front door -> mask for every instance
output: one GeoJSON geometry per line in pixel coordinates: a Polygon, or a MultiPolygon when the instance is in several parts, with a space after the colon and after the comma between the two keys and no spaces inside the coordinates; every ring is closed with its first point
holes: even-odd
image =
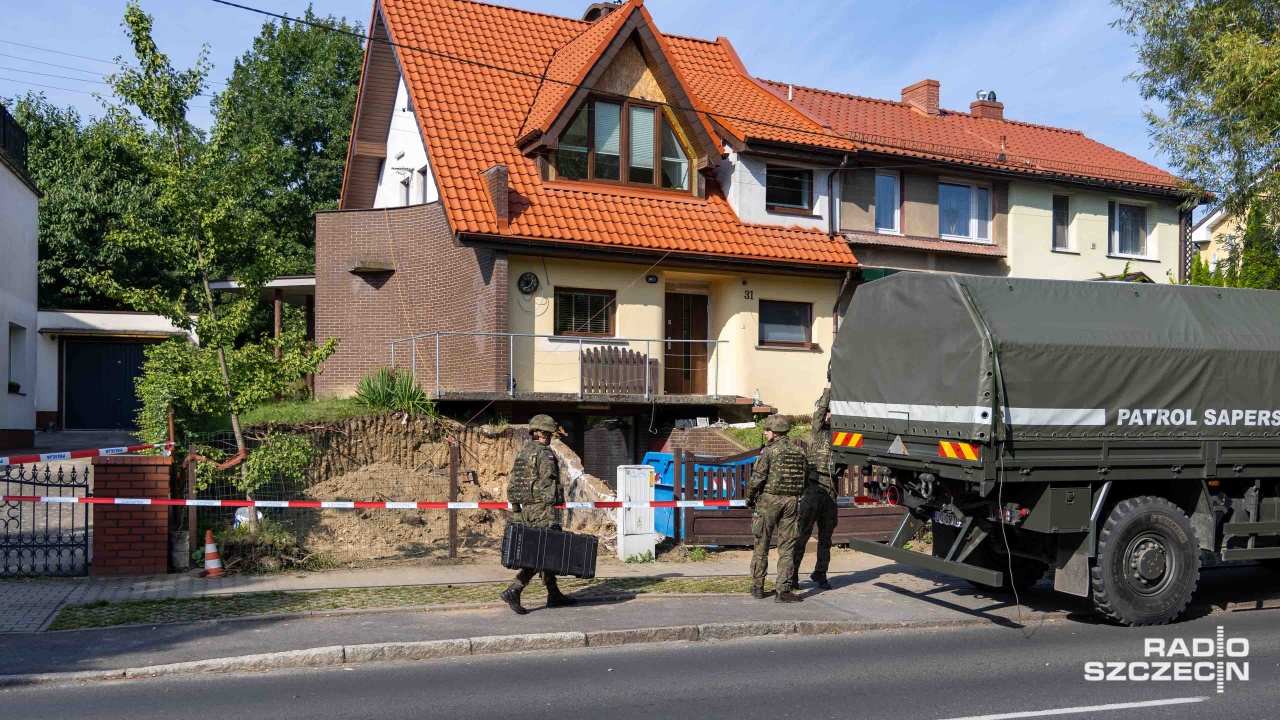
{"type": "Polygon", "coordinates": [[[707,296],[697,294],[665,293],[665,326],[664,377],[666,394],[688,394],[707,395],[708,347],[704,341],[708,339],[708,309],[707,296]]]}

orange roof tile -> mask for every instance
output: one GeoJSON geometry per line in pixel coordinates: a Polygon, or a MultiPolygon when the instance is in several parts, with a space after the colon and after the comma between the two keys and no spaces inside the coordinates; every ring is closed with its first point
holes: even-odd
{"type": "Polygon", "coordinates": [[[1089,138],[1081,132],[1010,120],[991,119],[943,109],[938,116],[927,116],[906,103],[869,98],[763,80],[762,84],[782,98],[790,91],[794,105],[831,124],[831,129],[857,143],[867,151],[957,162],[1026,173],[1064,175],[1132,184],[1168,190],[1178,188],[1178,177],[1089,138]]]}
{"type": "Polygon", "coordinates": [[[577,85],[583,81],[593,65],[608,45],[618,27],[625,21],[633,7],[638,6],[637,0],[630,0],[627,4],[613,11],[597,22],[586,26],[576,37],[558,50],[547,65],[543,80],[531,109],[522,134],[534,130],[544,131],[573,95],[577,85]]]}
{"type": "Polygon", "coordinates": [[[999,246],[988,243],[957,241],[865,231],[845,231],[844,235],[853,245],[860,245],[892,247],[925,250],[939,253],[991,257],[1005,257],[1006,253],[999,246]]]}
{"type": "MultiPolygon", "coordinates": [[[[740,221],[714,182],[709,180],[706,200],[683,194],[623,190],[583,183],[543,183],[534,160],[521,154],[516,143],[531,111],[547,112],[554,102],[540,98],[542,68],[552,68],[560,52],[573,43],[556,72],[568,74],[585,47],[599,48],[590,23],[465,0],[380,0],[390,37],[396,48],[450,223],[458,233],[497,234],[499,230],[481,173],[496,164],[509,167],[511,197],[508,235],[538,240],[816,266],[854,267],[857,263],[846,241],[815,230],[752,225],[740,221]]],[[[704,77],[681,60],[695,42],[667,36],[669,47],[694,96],[708,85],[704,77]]],[[[784,116],[796,126],[803,115],[768,100],[761,117],[784,116]]],[[[765,100],[768,94],[752,84],[756,97],[765,100]]],[[[726,62],[722,48],[711,62],[726,62]]]]}

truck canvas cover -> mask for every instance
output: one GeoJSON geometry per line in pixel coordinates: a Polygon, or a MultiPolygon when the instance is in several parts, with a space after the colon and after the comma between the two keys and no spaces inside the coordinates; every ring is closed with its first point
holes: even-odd
{"type": "Polygon", "coordinates": [[[1280,292],[1089,281],[1060,281],[914,273],[900,273],[859,287],[836,339],[832,363],[832,416],[838,428],[958,438],[981,442],[1002,437],[1081,439],[1088,437],[1256,437],[1280,435],[1280,292]]]}

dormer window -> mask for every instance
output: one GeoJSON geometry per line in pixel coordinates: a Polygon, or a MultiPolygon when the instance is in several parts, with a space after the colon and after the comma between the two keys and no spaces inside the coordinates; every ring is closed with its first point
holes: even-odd
{"type": "Polygon", "coordinates": [[[561,136],[554,157],[556,178],[570,180],[585,180],[689,191],[691,186],[689,156],[669,120],[657,106],[635,101],[616,102],[591,99],[574,118],[561,136]]]}

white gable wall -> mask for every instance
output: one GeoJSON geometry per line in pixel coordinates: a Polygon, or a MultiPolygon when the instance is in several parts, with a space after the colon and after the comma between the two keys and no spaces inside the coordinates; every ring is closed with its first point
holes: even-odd
{"type": "Polygon", "coordinates": [[[374,208],[405,206],[403,180],[409,179],[409,204],[433,203],[439,199],[439,192],[429,165],[425,147],[422,141],[414,109],[411,105],[406,85],[402,78],[399,83],[392,119],[388,131],[386,144],[387,156],[383,164],[374,201],[374,208]]]}
{"type": "Polygon", "coordinates": [[[730,151],[717,170],[717,179],[729,203],[742,222],[746,223],[784,227],[797,227],[822,231],[830,230],[829,217],[831,205],[828,195],[828,177],[833,170],[807,164],[775,161],[771,164],[793,167],[809,168],[813,170],[813,213],[809,217],[786,213],[769,212],[766,206],[765,178],[767,162],[763,159],[749,156],[730,151]]]}

